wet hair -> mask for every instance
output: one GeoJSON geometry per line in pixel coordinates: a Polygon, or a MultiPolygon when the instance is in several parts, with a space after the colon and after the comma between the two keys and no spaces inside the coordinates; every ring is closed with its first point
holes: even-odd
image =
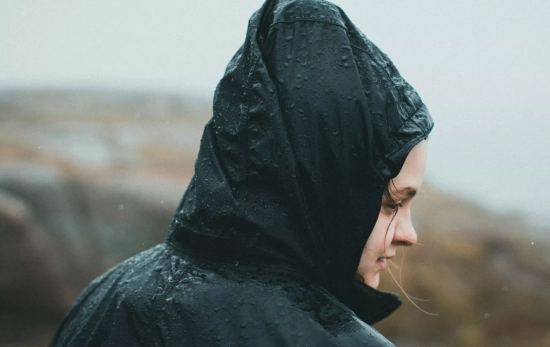
{"type": "Polygon", "coordinates": [[[393,179],[390,179],[386,185],[384,189],[383,196],[389,201],[393,204],[395,204],[395,200],[393,198],[391,194],[392,190],[391,186],[393,186],[394,191],[398,193],[401,193],[399,189],[397,189],[397,188],[393,182],[393,179]]]}

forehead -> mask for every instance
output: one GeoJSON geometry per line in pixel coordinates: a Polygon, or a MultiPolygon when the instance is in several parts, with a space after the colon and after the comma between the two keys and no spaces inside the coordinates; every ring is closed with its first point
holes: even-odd
{"type": "Polygon", "coordinates": [[[414,147],[409,154],[400,172],[393,180],[393,185],[398,191],[402,191],[402,194],[406,196],[414,196],[414,193],[421,187],[423,180],[427,156],[427,144],[425,140],[414,147]]]}

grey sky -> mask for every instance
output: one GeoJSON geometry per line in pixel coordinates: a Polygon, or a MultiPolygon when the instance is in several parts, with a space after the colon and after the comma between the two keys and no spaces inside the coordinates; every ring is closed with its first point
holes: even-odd
{"type": "MultiPolygon", "coordinates": [[[[550,4],[547,0],[515,1],[498,0],[444,2],[437,0],[398,1],[334,0],[366,35],[390,56],[405,78],[417,89],[434,116],[436,127],[430,141],[428,179],[444,189],[481,202],[496,210],[521,209],[534,223],[550,225],[548,172],[550,167],[550,99],[547,95],[550,91],[550,4]]],[[[56,1],[0,0],[0,88],[19,87],[102,87],[122,89],[157,89],[180,92],[210,98],[227,62],[243,41],[248,18],[262,4],[262,0],[178,0],[149,1],[133,0],[60,0],[56,1]]]]}

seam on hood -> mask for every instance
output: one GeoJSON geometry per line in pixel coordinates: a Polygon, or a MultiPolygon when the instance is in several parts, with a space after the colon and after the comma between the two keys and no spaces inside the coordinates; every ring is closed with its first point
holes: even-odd
{"type": "MultiPolygon", "coordinates": [[[[248,169],[249,165],[249,134],[248,129],[250,117],[249,118],[249,113],[251,102],[251,89],[250,80],[255,70],[258,63],[262,57],[261,52],[256,58],[252,65],[244,83],[245,87],[243,91],[244,106],[242,111],[242,115],[245,119],[244,120],[244,128],[248,131],[244,131],[245,137],[243,141],[245,159],[244,160],[244,168],[247,176],[250,174],[248,169]]],[[[247,185],[245,185],[244,201],[243,206],[241,212],[241,218],[246,220],[246,212],[248,208],[250,203],[249,198],[250,187],[247,185]]],[[[251,247],[257,239],[258,235],[256,233],[256,237],[248,241],[248,245],[243,248],[243,252],[247,252],[251,247]]]]}

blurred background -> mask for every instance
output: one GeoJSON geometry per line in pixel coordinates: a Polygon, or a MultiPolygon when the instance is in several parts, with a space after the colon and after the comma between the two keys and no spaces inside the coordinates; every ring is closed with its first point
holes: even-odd
{"type": "MultiPolygon", "coordinates": [[[[260,0],[221,1],[65,0],[48,1],[0,0],[0,213],[0,346],[37,346],[47,344],[72,302],[90,280],[115,264],[164,240],[173,212],[192,175],[202,129],[211,115],[211,98],[228,61],[244,40],[248,17],[264,3],[260,0]]],[[[334,0],[366,35],[390,56],[404,77],[419,91],[437,123],[430,140],[426,183],[413,208],[420,243],[391,266],[395,281],[386,272],[382,289],[399,292],[398,281],[420,310],[402,294],[403,307],[392,317],[375,326],[397,346],[550,346],[550,220],[549,207],[550,130],[550,24],[550,2],[537,0],[527,2],[492,0],[441,3],[435,0],[402,1],[334,0]]]]}

